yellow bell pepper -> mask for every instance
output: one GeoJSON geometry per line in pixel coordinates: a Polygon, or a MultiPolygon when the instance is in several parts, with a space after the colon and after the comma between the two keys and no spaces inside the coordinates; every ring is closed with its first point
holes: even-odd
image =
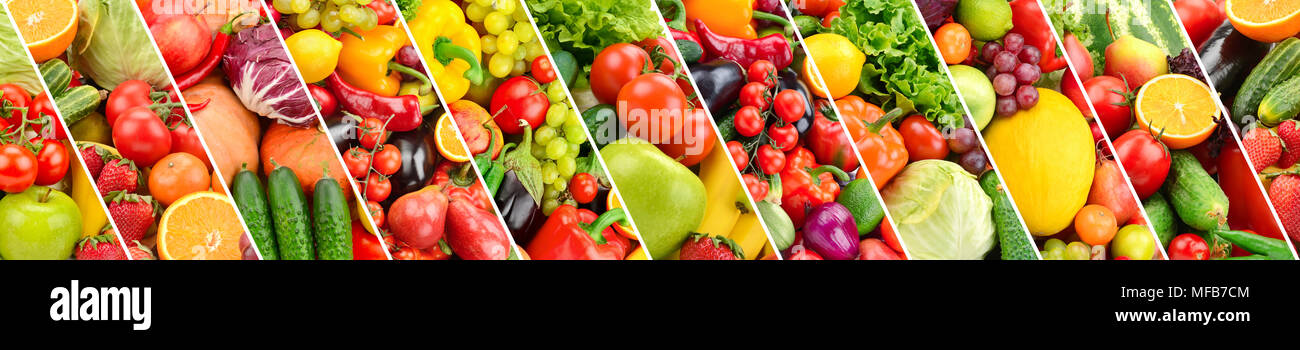
{"type": "Polygon", "coordinates": [[[687,23],[693,28],[693,24],[696,19],[702,20],[712,32],[726,36],[750,40],[759,37],[750,21],[757,19],[772,21],[785,26],[789,26],[790,22],[782,16],[754,10],[755,0],[681,0],[685,9],[687,23]]]}
{"type": "Polygon", "coordinates": [[[468,91],[471,84],[477,85],[483,82],[483,71],[480,59],[481,55],[481,41],[477,31],[466,22],[464,13],[461,8],[450,0],[427,0],[422,3],[413,19],[408,20],[408,25],[414,40],[429,69],[429,75],[436,83],[446,103],[450,104],[461,99],[468,91]]]}
{"type": "Polygon", "coordinates": [[[390,70],[390,64],[400,48],[408,44],[408,38],[402,27],[382,25],[367,31],[356,29],[357,35],[345,34],[341,35],[342,49],[339,55],[337,70],[343,80],[356,87],[383,96],[397,96],[401,82],[401,75],[397,70],[390,70]]]}

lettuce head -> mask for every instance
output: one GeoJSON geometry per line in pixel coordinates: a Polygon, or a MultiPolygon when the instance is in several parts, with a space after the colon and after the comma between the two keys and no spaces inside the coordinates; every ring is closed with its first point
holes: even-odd
{"type": "Polygon", "coordinates": [[[998,242],[991,214],[992,201],[982,190],[975,176],[967,172],[957,164],[942,160],[922,160],[906,166],[882,191],[882,197],[897,227],[896,231],[913,259],[933,259],[958,260],[983,259],[998,242]]]}

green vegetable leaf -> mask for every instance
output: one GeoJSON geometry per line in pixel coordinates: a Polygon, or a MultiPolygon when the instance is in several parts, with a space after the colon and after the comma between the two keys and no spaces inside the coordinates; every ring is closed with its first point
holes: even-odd
{"type": "MultiPolygon", "coordinates": [[[[0,82],[16,84],[31,94],[39,94],[42,90],[40,78],[33,69],[25,47],[21,41],[15,28],[11,26],[10,22],[0,22],[0,82]]],[[[0,15],[8,16],[4,8],[0,7],[0,15]]]]}
{"type": "Polygon", "coordinates": [[[617,43],[636,42],[654,36],[661,35],[663,30],[649,0],[541,0],[527,2],[541,35],[552,50],[563,50],[574,54],[578,62],[591,62],[599,51],[607,46],[617,43]]]}

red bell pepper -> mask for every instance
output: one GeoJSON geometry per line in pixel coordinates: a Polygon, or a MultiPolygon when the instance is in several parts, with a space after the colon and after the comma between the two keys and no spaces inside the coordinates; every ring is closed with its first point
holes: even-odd
{"type": "Polygon", "coordinates": [[[840,191],[840,187],[836,180],[847,181],[851,178],[846,172],[832,165],[824,165],[813,168],[800,167],[788,165],[780,174],[782,189],[782,195],[781,206],[790,217],[796,227],[801,227],[805,219],[806,212],[812,208],[825,203],[835,201],[840,191]]]}
{"type": "Polygon", "coordinates": [[[1025,45],[1037,47],[1041,54],[1039,66],[1044,74],[1068,67],[1066,55],[1058,55],[1056,39],[1039,5],[1039,0],[1014,0],[1009,3],[1012,10],[1013,27],[1009,32],[1023,35],[1025,45]]]}
{"type": "Polygon", "coordinates": [[[815,111],[815,119],[807,135],[803,137],[806,141],[806,147],[810,149],[820,163],[834,165],[842,169],[849,170],[856,169],[859,164],[858,159],[851,149],[851,143],[843,125],[833,111],[827,108],[815,111]]]}
{"type": "Polygon", "coordinates": [[[533,260],[622,260],[627,254],[630,248],[630,242],[615,232],[610,226],[616,222],[626,221],[626,213],[620,208],[610,210],[598,216],[590,210],[577,208],[571,205],[560,205],[551,215],[528,245],[526,250],[533,260]]]}

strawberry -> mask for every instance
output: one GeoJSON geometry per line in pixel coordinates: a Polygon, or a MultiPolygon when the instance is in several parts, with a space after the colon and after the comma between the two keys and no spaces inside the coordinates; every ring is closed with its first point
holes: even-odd
{"type": "Polygon", "coordinates": [[[156,260],[154,253],[148,248],[144,246],[137,240],[132,242],[134,243],[128,245],[129,247],[129,254],[132,260],[156,260]]]}
{"type": "Polygon", "coordinates": [[[118,244],[115,236],[110,234],[101,234],[83,238],[78,242],[75,257],[79,260],[126,260],[127,258],[120,245],[118,244]]]}
{"type": "Polygon", "coordinates": [[[99,152],[99,148],[93,145],[84,145],[79,151],[83,159],[91,179],[97,179],[105,164],[103,155],[99,152]]]}
{"type": "Polygon", "coordinates": [[[1248,130],[1242,140],[1243,147],[1250,159],[1255,171],[1258,172],[1271,165],[1277,162],[1281,155],[1282,149],[1282,144],[1281,140],[1272,130],[1262,127],[1253,127],[1248,130]]]}
{"type": "Polygon", "coordinates": [[[1285,168],[1290,168],[1300,160],[1300,123],[1294,120],[1287,120],[1277,126],[1276,131],[1283,142],[1284,150],[1278,162],[1278,166],[1285,168]]]}
{"type": "Polygon", "coordinates": [[[108,211],[119,229],[120,236],[127,241],[135,241],[143,238],[155,221],[156,206],[151,196],[143,196],[131,193],[116,191],[109,194],[106,198],[111,198],[108,207],[108,211]]]}
{"type": "Polygon", "coordinates": [[[117,159],[111,161],[105,165],[96,180],[99,192],[103,196],[107,196],[111,192],[117,191],[126,192],[135,192],[140,185],[140,173],[138,169],[132,161],[124,159],[117,159]]]}
{"type": "Polygon", "coordinates": [[[679,260],[744,260],[743,252],[734,241],[722,236],[713,236],[701,233],[693,233],[682,246],[680,252],[679,260]]]}
{"type": "Polygon", "coordinates": [[[1285,231],[1294,236],[1300,232],[1300,175],[1292,174],[1285,174],[1274,179],[1268,189],[1268,193],[1273,205],[1285,231]]]}

